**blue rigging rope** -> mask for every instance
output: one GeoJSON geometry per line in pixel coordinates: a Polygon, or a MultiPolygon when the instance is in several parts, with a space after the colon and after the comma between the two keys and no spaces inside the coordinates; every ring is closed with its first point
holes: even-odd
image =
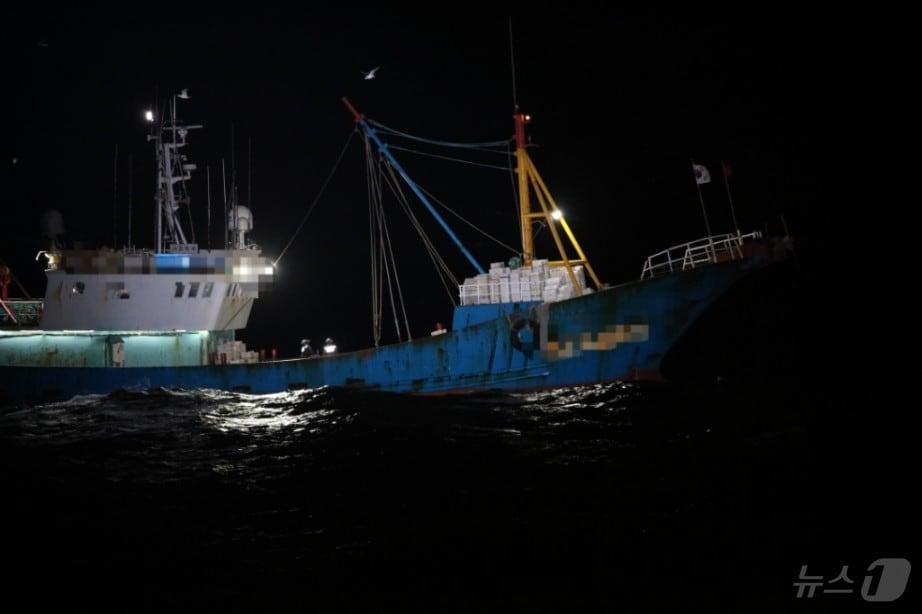
{"type": "Polygon", "coordinates": [[[365,118],[365,121],[385,132],[398,136],[412,140],[439,146],[474,149],[474,148],[506,146],[513,139],[506,139],[498,141],[471,143],[462,143],[433,140],[415,136],[405,133],[396,130],[371,119],[365,118]]]}

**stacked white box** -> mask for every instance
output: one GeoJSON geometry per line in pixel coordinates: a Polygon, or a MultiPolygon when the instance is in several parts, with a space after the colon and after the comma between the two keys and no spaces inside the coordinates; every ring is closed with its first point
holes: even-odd
{"type": "Polygon", "coordinates": [[[500,301],[505,303],[511,301],[511,295],[510,280],[508,276],[500,278],[498,286],[499,286],[500,301]]]}
{"type": "Polygon", "coordinates": [[[255,351],[246,351],[246,345],[241,341],[224,341],[217,345],[217,359],[219,364],[239,364],[249,362],[258,362],[259,354],[255,351]]]}
{"type": "MultiPolygon", "coordinates": [[[[501,262],[491,263],[489,272],[465,279],[460,291],[461,305],[491,304],[526,301],[544,301],[549,302],[568,299],[576,295],[566,268],[558,266],[551,266],[547,260],[540,259],[533,262],[531,266],[512,269],[505,266],[501,262]]],[[[587,291],[584,266],[573,266],[573,272],[581,291],[587,291]]]]}

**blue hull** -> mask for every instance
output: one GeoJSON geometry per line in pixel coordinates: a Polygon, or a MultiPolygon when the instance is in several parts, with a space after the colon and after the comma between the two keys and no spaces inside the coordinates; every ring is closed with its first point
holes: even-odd
{"type": "Polygon", "coordinates": [[[66,398],[80,394],[101,394],[120,389],[173,388],[204,388],[266,393],[325,386],[361,387],[385,391],[430,394],[450,393],[489,389],[528,390],[619,380],[660,379],[660,363],[678,338],[704,311],[754,265],[749,259],[729,262],[622,285],[569,300],[548,304],[522,303],[457,307],[452,332],[402,343],[326,357],[219,366],[109,368],[105,367],[0,367],[0,396],[11,399],[66,398]]]}

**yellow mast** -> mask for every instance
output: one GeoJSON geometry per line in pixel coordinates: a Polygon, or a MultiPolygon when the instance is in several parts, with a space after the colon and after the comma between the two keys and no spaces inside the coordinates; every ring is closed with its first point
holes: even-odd
{"type": "Polygon", "coordinates": [[[516,150],[520,215],[520,226],[523,255],[523,262],[524,266],[530,266],[534,259],[534,253],[533,236],[531,230],[531,208],[529,194],[528,175],[527,171],[528,165],[528,158],[525,146],[524,125],[531,117],[517,112],[514,116],[516,127],[516,150]]]}
{"type": "Polygon", "coordinates": [[[525,125],[531,117],[516,111],[514,116],[516,129],[516,150],[523,259],[524,266],[530,266],[535,258],[532,225],[534,219],[543,218],[546,222],[560,255],[560,261],[550,261],[551,266],[564,266],[577,296],[583,293],[576,279],[573,269],[573,265],[583,265],[597,289],[602,285],[584,252],[527,152],[525,145],[525,125]],[[578,257],[574,259],[569,258],[557,227],[557,223],[562,227],[578,257]],[[532,211],[530,193],[534,189],[541,211],[532,211]]]}

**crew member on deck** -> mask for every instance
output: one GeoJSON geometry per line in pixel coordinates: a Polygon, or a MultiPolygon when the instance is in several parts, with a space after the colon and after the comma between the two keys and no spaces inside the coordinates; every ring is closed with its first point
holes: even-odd
{"type": "Polygon", "coordinates": [[[325,340],[323,348],[323,354],[331,354],[335,353],[337,349],[336,345],[332,339],[328,337],[325,340]]]}
{"type": "Polygon", "coordinates": [[[441,322],[437,322],[435,326],[435,330],[431,331],[431,336],[435,336],[447,333],[447,329],[443,326],[441,322]]]}
{"type": "Polygon", "coordinates": [[[301,339],[301,358],[308,358],[316,356],[316,350],[312,347],[309,339],[301,339]]]}

